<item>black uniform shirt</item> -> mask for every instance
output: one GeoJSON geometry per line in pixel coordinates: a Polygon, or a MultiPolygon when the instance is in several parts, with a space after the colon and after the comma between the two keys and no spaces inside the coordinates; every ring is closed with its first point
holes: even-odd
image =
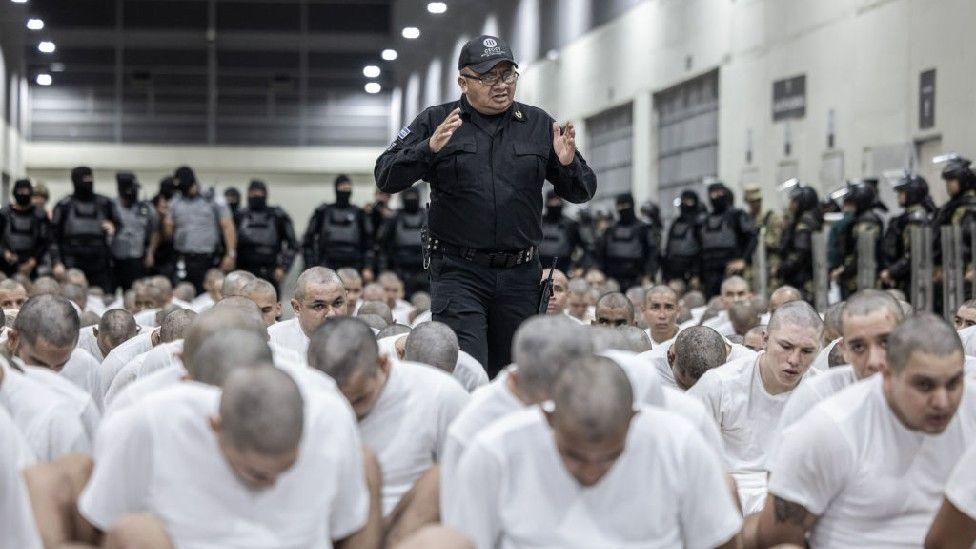
{"type": "Polygon", "coordinates": [[[487,117],[479,116],[463,96],[460,100],[426,109],[407,127],[401,130],[393,144],[377,160],[375,175],[378,189],[392,193],[402,191],[422,179],[432,184],[429,225],[433,235],[452,244],[484,250],[515,250],[537,245],[541,239],[542,187],[544,180],[550,180],[559,196],[573,203],[581,203],[591,199],[596,191],[596,177],[578,151],[571,165],[561,166],[553,146],[552,117],[538,108],[515,103],[493,124],[487,117]],[[437,127],[459,106],[462,123],[445,146],[436,155],[430,151],[428,141],[437,127]]]}

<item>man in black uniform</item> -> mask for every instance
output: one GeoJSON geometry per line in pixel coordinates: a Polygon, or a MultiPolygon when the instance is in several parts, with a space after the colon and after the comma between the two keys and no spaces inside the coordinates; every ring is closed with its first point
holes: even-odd
{"type": "MultiPolygon", "coordinates": [[[[942,173],[949,199],[939,211],[935,223],[940,226],[949,225],[960,225],[964,227],[964,240],[968,241],[968,228],[972,223],[976,223],[976,175],[970,165],[972,161],[954,154],[949,156],[942,173]]],[[[966,247],[967,256],[963,261],[968,263],[968,247],[966,247]]]]}
{"type": "Polygon", "coordinates": [[[292,221],[289,215],[281,208],[268,205],[268,192],[266,184],[259,180],[252,180],[247,188],[247,207],[239,209],[235,217],[237,232],[237,268],[248,271],[272,283],[277,288],[292,265],[297,251],[297,242],[292,221]]]}
{"type": "Polygon", "coordinates": [[[332,269],[351,268],[359,270],[372,265],[372,229],[364,210],[350,203],[352,191],[352,183],[347,175],[339,175],[335,181],[336,202],[332,204],[323,204],[315,210],[308,224],[302,243],[305,269],[321,265],[332,269]]]}
{"type": "MultiPolygon", "coordinates": [[[[558,258],[557,269],[564,272],[569,272],[576,264],[573,257],[577,250],[584,248],[580,234],[579,224],[570,218],[563,215],[563,199],[557,195],[553,190],[546,192],[546,204],[542,219],[542,239],[539,245],[539,254],[541,262],[544,268],[552,268],[554,259],[558,258]]],[[[586,252],[580,252],[580,258],[586,252]]]]}
{"type": "Polygon", "coordinates": [[[818,196],[814,188],[802,184],[798,184],[790,190],[787,221],[783,231],[778,254],[780,261],[778,265],[771,268],[770,276],[779,280],[784,284],[800,290],[806,300],[813,302],[814,298],[813,278],[812,235],[822,229],[823,219],[818,196]]]}
{"type": "Polygon", "coordinates": [[[857,287],[858,260],[858,242],[864,235],[875,240],[875,264],[879,271],[883,264],[882,244],[883,228],[883,221],[875,209],[876,196],[872,186],[862,181],[848,182],[847,192],[843,197],[844,210],[852,214],[852,221],[838,237],[838,247],[843,255],[841,265],[832,271],[831,276],[839,284],[843,300],[861,288],[857,287]]]}
{"type": "Polygon", "coordinates": [[[120,220],[112,202],[108,197],[94,193],[93,171],[87,167],[76,167],[70,172],[74,191],[72,195],[59,201],[52,214],[52,242],[50,247],[54,276],[62,279],[67,268],[77,268],[83,271],[91,285],[100,287],[107,293],[112,291],[109,241],[120,224],[120,220]]]}
{"type": "Polygon", "coordinates": [[[155,249],[159,242],[160,222],[155,210],[149,202],[137,200],[140,186],[131,172],[121,172],[116,174],[118,197],[114,202],[121,221],[116,234],[112,241],[111,248],[113,260],[113,279],[115,287],[121,287],[123,291],[128,290],[134,281],[144,277],[149,269],[154,266],[155,249]]]}
{"type": "Polygon", "coordinates": [[[655,237],[650,225],[637,218],[633,196],[629,193],[621,193],[616,199],[616,206],[619,220],[604,232],[598,246],[597,256],[603,266],[604,273],[609,277],[616,279],[622,291],[641,284],[645,276],[652,280],[656,277],[659,261],[660,243],[655,237]]]}
{"type": "Polygon", "coordinates": [[[224,189],[223,195],[225,202],[233,217],[236,215],[240,207],[241,197],[239,190],[235,187],[228,187],[224,189]]]}
{"type": "Polygon", "coordinates": [[[428,291],[429,283],[423,266],[422,231],[427,222],[427,210],[420,208],[420,193],[412,186],[401,193],[402,208],[393,213],[392,218],[385,220],[378,233],[378,242],[382,252],[380,271],[390,269],[395,271],[403,282],[406,295],[411,295],[418,290],[428,291]]]}
{"type": "Polygon", "coordinates": [[[421,178],[432,183],[429,223],[431,236],[430,270],[433,319],[448,324],[458,335],[461,348],[486,365],[492,376],[509,363],[512,336],[521,322],[538,311],[541,268],[536,249],[541,239],[542,186],[545,179],[552,183],[558,195],[576,204],[590,200],[596,191],[596,177],[576,150],[574,127],[570,124],[563,129],[543,110],[514,102],[518,74],[510,48],[499,38],[482,35],[463,46],[458,62],[458,84],[463,96],[457,101],[425,109],[411,124],[400,131],[392,145],[377,160],[375,176],[379,189],[397,193],[421,178]]]}
{"type": "Polygon", "coordinates": [[[14,201],[0,210],[0,249],[2,249],[2,270],[8,277],[19,273],[30,277],[47,252],[50,244],[50,223],[44,208],[33,205],[31,201],[33,190],[30,180],[24,179],[15,182],[13,189],[14,201]]]}
{"type": "Polygon", "coordinates": [[[709,200],[712,206],[712,212],[706,216],[701,228],[702,257],[701,276],[702,287],[707,299],[720,294],[722,282],[727,276],[742,275],[757,243],[757,237],[755,227],[751,217],[744,210],[733,207],[734,199],[732,191],[722,183],[713,183],[708,186],[709,200]]]}
{"type": "MultiPolygon", "coordinates": [[[[172,237],[167,237],[163,232],[159,230],[159,240],[154,252],[152,274],[164,276],[172,281],[176,281],[176,266],[177,258],[172,237]]],[[[175,193],[175,185],[173,177],[167,176],[160,181],[158,193],[151,199],[156,215],[159,220],[165,219],[169,212],[169,205],[175,193]]]]}
{"type": "Polygon", "coordinates": [[[679,203],[679,215],[673,222],[668,232],[663,271],[665,281],[676,280],[683,280],[687,288],[700,278],[701,260],[701,239],[700,229],[704,216],[703,208],[700,203],[697,193],[692,190],[685,190],[681,192],[679,203]]]}
{"type": "Polygon", "coordinates": [[[884,287],[897,288],[910,295],[911,291],[910,279],[911,271],[911,227],[925,227],[931,225],[935,208],[929,194],[927,182],[919,175],[906,175],[892,186],[897,194],[899,205],[903,208],[903,212],[890,220],[883,238],[883,252],[886,268],[880,272],[879,278],[884,287]]]}

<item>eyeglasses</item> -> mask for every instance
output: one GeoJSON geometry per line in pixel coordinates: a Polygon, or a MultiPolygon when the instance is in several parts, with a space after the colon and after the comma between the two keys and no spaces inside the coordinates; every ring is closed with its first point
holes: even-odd
{"type": "Polygon", "coordinates": [[[513,84],[519,79],[519,73],[513,70],[511,70],[504,73],[498,74],[490,74],[482,76],[476,76],[463,73],[459,74],[463,77],[468,79],[477,81],[483,85],[489,87],[497,86],[501,82],[508,84],[513,84]]]}

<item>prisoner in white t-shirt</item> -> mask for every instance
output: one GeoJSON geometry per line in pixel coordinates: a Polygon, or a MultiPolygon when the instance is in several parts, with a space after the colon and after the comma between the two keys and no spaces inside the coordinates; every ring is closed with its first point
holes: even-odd
{"type": "Polygon", "coordinates": [[[755,358],[747,358],[729,363],[706,372],[688,392],[703,402],[719,425],[724,441],[726,466],[736,481],[743,511],[749,515],[760,510],[766,495],[766,456],[777,437],[777,428],[782,410],[790,394],[803,379],[815,373],[809,367],[820,348],[823,326],[822,320],[810,306],[803,302],[793,302],[782,306],[774,313],[769,328],[766,350],[755,358]]]}
{"type": "Polygon", "coordinates": [[[553,392],[554,402],[543,410],[536,408],[505,416],[478,434],[460,460],[455,483],[458,503],[443,510],[444,524],[462,532],[479,548],[551,547],[570,548],[661,546],[700,548],[734,546],[742,520],[724,481],[720,459],[684,419],[666,411],[647,408],[635,413],[629,381],[623,371],[607,358],[591,357],[565,367],[553,392]]]}
{"type": "Polygon", "coordinates": [[[355,533],[367,522],[368,504],[358,440],[352,421],[339,421],[345,414],[337,398],[330,409],[314,411],[310,408],[326,404],[321,399],[304,407],[297,387],[288,376],[272,368],[249,368],[232,373],[222,390],[190,381],[160,392],[108,418],[96,444],[95,469],[78,505],[83,516],[103,532],[128,513],[150,513],[162,522],[176,547],[209,546],[232,547],[331,547],[332,542],[355,533]]]}
{"type": "Polygon", "coordinates": [[[976,541],[976,473],[973,466],[976,461],[976,445],[971,445],[956,465],[946,484],[942,504],[926,536],[926,547],[951,547],[970,548],[976,541]]]}
{"type": "Polygon", "coordinates": [[[291,349],[304,355],[308,348],[310,335],[329,318],[345,315],[347,311],[347,293],[341,280],[335,271],[322,267],[312,267],[303,272],[297,279],[295,292],[291,304],[296,316],[292,319],[272,325],[268,330],[273,343],[291,349]]]}
{"type": "Polygon", "coordinates": [[[802,543],[807,533],[811,547],[919,547],[940,504],[949,474],[976,437],[976,391],[964,382],[963,349],[951,326],[932,314],[921,313],[907,319],[887,337],[887,367],[881,372],[849,387],[821,402],[784,432],[782,443],[771,464],[768,503],[758,519],[758,537],[765,544],[802,543]]]}
{"type": "Polygon", "coordinates": [[[669,346],[665,354],[661,355],[642,353],[641,357],[650,362],[664,387],[685,391],[692,387],[705,372],[730,361],[729,354],[724,338],[712,329],[698,326],[683,330],[675,339],[674,345],[669,346]]]}
{"type": "Polygon", "coordinates": [[[21,455],[23,450],[21,437],[15,424],[6,411],[0,408],[0,479],[0,549],[41,549],[42,545],[34,520],[27,488],[22,473],[21,455]]]}

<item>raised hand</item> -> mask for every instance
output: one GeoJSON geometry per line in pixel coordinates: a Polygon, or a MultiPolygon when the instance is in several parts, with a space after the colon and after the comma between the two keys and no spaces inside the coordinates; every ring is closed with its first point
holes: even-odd
{"type": "Polygon", "coordinates": [[[455,132],[461,125],[460,110],[456,107],[439,126],[435,130],[433,134],[429,139],[429,147],[431,152],[436,154],[447,144],[455,132]]]}
{"type": "Polygon", "coordinates": [[[576,144],[575,139],[576,135],[574,126],[571,122],[567,123],[565,129],[561,128],[558,123],[553,122],[553,147],[561,165],[566,166],[572,163],[574,159],[576,150],[576,144]]]}

